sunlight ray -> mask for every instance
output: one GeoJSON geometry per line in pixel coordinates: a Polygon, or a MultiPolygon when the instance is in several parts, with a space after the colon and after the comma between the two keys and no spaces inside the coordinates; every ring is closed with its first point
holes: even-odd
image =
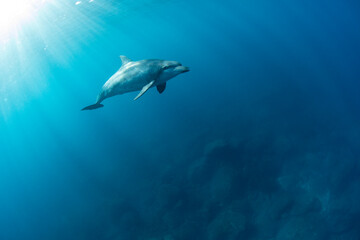
{"type": "Polygon", "coordinates": [[[98,17],[90,17],[95,12],[107,11],[111,8],[106,4],[100,3],[97,1],[82,1],[80,5],[73,1],[45,0],[18,0],[10,1],[0,0],[0,75],[1,79],[0,84],[0,110],[1,118],[6,119],[9,115],[10,110],[22,109],[25,103],[30,99],[40,95],[45,89],[51,76],[50,68],[54,65],[58,65],[64,68],[70,67],[71,61],[82,48],[87,45],[89,40],[99,35],[102,31],[102,23],[98,17]]]}

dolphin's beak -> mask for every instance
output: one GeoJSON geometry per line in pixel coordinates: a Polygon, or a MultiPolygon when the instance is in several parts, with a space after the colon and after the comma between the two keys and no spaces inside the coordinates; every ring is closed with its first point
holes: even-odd
{"type": "Polygon", "coordinates": [[[184,66],[177,66],[179,67],[175,67],[182,73],[189,72],[190,70],[188,67],[184,66]]]}
{"type": "Polygon", "coordinates": [[[174,70],[177,74],[184,73],[190,71],[190,69],[188,67],[180,65],[179,65],[175,67],[174,70]]]}

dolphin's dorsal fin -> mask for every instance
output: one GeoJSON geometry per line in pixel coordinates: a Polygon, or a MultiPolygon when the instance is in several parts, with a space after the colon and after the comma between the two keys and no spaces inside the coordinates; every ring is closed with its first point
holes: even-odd
{"type": "Polygon", "coordinates": [[[121,55],[120,58],[122,62],[122,65],[126,65],[128,63],[132,61],[132,60],[127,57],[123,55],[121,55]]]}
{"type": "Polygon", "coordinates": [[[139,94],[133,99],[136,100],[144,94],[148,89],[152,87],[155,82],[155,80],[152,81],[143,87],[139,94]]]}

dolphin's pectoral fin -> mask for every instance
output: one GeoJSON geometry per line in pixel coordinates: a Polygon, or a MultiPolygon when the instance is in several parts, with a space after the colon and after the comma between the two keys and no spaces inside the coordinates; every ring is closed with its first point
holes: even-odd
{"type": "Polygon", "coordinates": [[[148,89],[152,87],[155,82],[155,80],[152,81],[143,87],[139,94],[133,99],[136,100],[144,94],[148,89]]]}
{"type": "Polygon", "coordinates": [[[127,57],[123,55],[121,55],[120,58],[122,62],[122,65],[124,65],[132,61],[132,60],[127,57]]]}
{"type": "Polygon", "coordinates": [[[166,87],[166,82],[158,85],[157,84],[157,89],[160,94],[163,92],[164,92],[164,91],[166,87]]]}

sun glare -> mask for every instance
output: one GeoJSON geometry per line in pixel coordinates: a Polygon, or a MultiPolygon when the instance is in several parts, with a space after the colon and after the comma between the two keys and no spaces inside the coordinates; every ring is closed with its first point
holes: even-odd
{"type": "Polygon", "coordinates": [[[34,13],[37,7],[43,0],[0,0],[0,33],[8,32],[19,26],[23,22],[30,18],[34,13]]]}
{"type": "Polygon", "coordinates": [[[113,13],[113,1],[101,0],[105,2],[99,3],[95,0],[0,0],[0,124],[3,119],[10,119],[11,113],[24,107],[27,102],[36,97],[41,95],[44,89],[48,87],[48,82],[58,70],[52,71],[54,65],[56,70],[61,65],[71,70],[71,62],[75,54],[82,54],[82,46],[87,46],[88,42],[98,36],[103,30],[100,19],[105,13],[113,13]]]}

